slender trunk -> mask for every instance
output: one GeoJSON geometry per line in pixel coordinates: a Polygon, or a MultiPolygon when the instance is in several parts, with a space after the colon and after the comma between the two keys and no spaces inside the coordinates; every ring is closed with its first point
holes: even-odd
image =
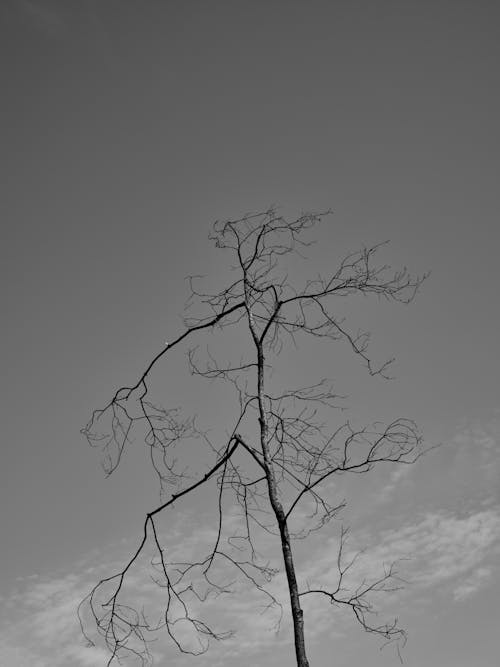
{"type": "Polygon", "coordinates": [[[273,484],[269,483],[269,495],[278,523],[280,532],[282,550],[287,578],[290,597],[291,606],[294,629],[294,638],[296,658],[298,667],[309,667],[309,663],[306,656],[304,630],[303,612],[300,606],[300,602],[293,558],[288,530],[287,523],[283,509],[279,501],[271,499],[274,495],[271,490],[273,484]]]}
{"type": "Polygon", "coordinates": [[[278,495],[278,490],[273,465],[269,453],[267,441],[267,418],[263,401],[264,375],[264,356],[261,342],[254,337],[256,342],[258,358],[258,397],[261,446],[266,472],[268,492],[271,505],[277,520],[281,541],[281,545],[288,585],[294,629],[294,638],[297,667],[309,667],[305,649],[303,611],[300,606],[300,601],[292,551],[286,516],[278,495]]]}

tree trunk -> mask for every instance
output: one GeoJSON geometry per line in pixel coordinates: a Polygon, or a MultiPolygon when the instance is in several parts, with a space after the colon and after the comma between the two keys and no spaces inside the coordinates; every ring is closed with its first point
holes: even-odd
{"type": "MultiPolygon", "coordinates": [[[[303,611],[301,610],[295,571],[295,569],[286,519],[281,504],[278,502],[278,507],[275,511],[279,525],[282,550],[287,578],[291,604],[292,615],[294,627],[294,638],[296,658],[298,667],[309,667],[305,649],[303,611]]],[[[269,494],[271,500],[271,491],[269,494]]]]}
{"type": "MultiPolygon", "coordinates": [[[[257,346],[258,362],[258,397],[261,446],[266,474],[269,499],[278,523],[281,541],[281,545],[288,585],[294,629],[294,639],[297,667],[310,667],[306,655],[304,633],[303,611],[300,606],[300,601],[286,516],[281,503],[279,499],[273,464],[270,455],[267,440],[267,421],[263,399],[264,379],[264,356],[262,348],[262,341],[258,341],[256,336],[253,336],[257,346]]],[[[250,320],[251,328],[253,323],[250,320]]]]}

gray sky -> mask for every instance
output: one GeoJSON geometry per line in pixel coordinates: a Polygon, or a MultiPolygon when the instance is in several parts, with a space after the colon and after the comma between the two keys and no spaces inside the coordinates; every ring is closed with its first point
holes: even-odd
{"type": "MultiPolygon", "coordinates": [[[[83,648],[74,625],[74,603],[99,573],[126,558],[145,514],[158,500],[156,485],[139,453],[132,453],[117,474],[105,481],[97,458],[78,434],[93,408],[105,402],[117,386],[132,381],[165,341],[179,334],[188,273],[219,274],[222,260],[206,239],[213,220],[277,206],[291,216],[310,209],[335,211],[319,230],[311,274],[362,245],[391,239],[383,260],[432,275],[411,307],[392,308],[367,301],[353,306],[352,319],[373,331],[373,352],[397,357],[395,382],[368,382],[344,349],[335,350],[331,370],[355,415],[378,418],[415,417],[431,442],[444,442],[442,449],[402,475],[388,472],[352,486],[352,506],[344,518],[354,524],[353,546],[369,546],[370,564],[411,552],[408,589],[386,603],[412,633],[404,655],[408,667],[494,667],[498,651],[487,625],[498,615],[500,528],[498,484],[500,439],[498,335],[498,176],[499,170],[498,7],[488,1],[231,2],[4,0],[0,8],[2,77],[2,190],[3,404],[0,480],[0,591],[3,603],[0,662],[25,667],[105,664],[103,655],[83,648]]],[[[315,667],[330,665],[333,651],[339,667],[399,664],[395,655],[328,607],[310,611],[310,660],[315,667]]],[[[240,639],[195,662],[172,657],[172,665],[233,665],[235,658],[265,667],[290,664],[287,626],[278,638],[266,631],[267,621],[235,599],[233,611],[243,621],[240,639]]],[[[183,506],[176,530],[180,545],[196,538],[199,498],[183,506]]],[[[323,561],[302,556],[305,572],[327,571],[335,536],[327,531],[315,547],[323,561]]],[[[176,386],[164,380],[165,401],[177,403],[176,386]]],[[[306,360],[324,373],[324,358],[306,360]]],[[[166,643],[158,652],[171,656],[166,643]]]]}

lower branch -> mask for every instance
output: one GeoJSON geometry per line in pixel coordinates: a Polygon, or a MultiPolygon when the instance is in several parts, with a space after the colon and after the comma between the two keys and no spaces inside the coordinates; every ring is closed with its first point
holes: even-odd
{"type": "Polygon", "coordinates": [[[214,639],[222,639],[225,635],[219,635],[214,632],[203,622],[190,616],[186,605],[181,595],[183,591],[178,593],[174,587],[176,582],[172,582],[168,573],[163,550],[158,539],[154,517],[176,501],[207,482],[219,469],[227,464],[241,443],[239,436],[234,436],[227,446],[226,452],[214,466],[199,480],[180,492],[172,495],[169,500],[147,514],[144,522],[142,539],[135,552],[121,571],[114,575],[100,580],[78,606],[78,615],[83,635],[91,646],[95,645],[85,630],[82,613],[85,606],[89,609],[98,632],[102,637],[111,654],[107,664],[109,666],[115,659],[119,661],[122,654],[128,653],[140,658],[143,665],[150,657],[147,647],[147,634],[160,628],[159,624],[152,626],[144,616],[130,607],[119,602],[119,598],[126,575],[143,551],[151,531],[156,548],[159,554],[160,570],[165,579],[167,591],[167,605],[163,623],[172,639],[182,652],[197,653],[197,651],[186,651],[173,634],[172,627],[176,621],[170,619],[169,612],[173,603],[178,603],[183,612],[182,617],[190,623],[196,632],[214,639]],[[141,651],[134,648],[132,643],[137,640],[143,647],[141,651]],[[104,601],[98,599],[100,595],[106,594],[104,601]],[[109,597],[109,586],[113,590],[109,597]]]}
{"type": "Polygon", "coordinates": [[[355,563],[361,552],[356,553],[346,563],[343,556],[348,530],[342,527],[340,543],[337,559],[338,578],[336,587],[331,590],[320,587],[310,588],[299,593],[300,596],[318,594],[326,597],[332,605],[349,607],[357,620],[366,632],[378,635],[386,640],[384,645],[388,643],[396,642],[398,655],[401,661],[400,646],[405,644],[407,640],[407,632],[398,625],[398,619],[378,625],[370,622],[370,616],[378,614],[369,598],[371,593],[390,593],[401,589],[403,581],[398,575],[396,569],[396,563],[392,563],[388,568],[384,568],[384,574],[370,583],[365,581],[353,591],[349,592],[349,588],[345,586],[345,576],[355,563]]]}

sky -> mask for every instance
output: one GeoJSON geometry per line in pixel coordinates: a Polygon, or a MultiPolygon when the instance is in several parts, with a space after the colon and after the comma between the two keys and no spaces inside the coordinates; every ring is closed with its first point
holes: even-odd
{"type": "MultiPolygon", "coordinates": [[[[299,274],[316,276],[359,247],[389,240],[381,255],[384,262],[431,274],[412,305],[398,307],[367,299],[345,306],[350,321],[372,332],[375,357],[396,356],[391,382],[367,377],[345,346],[326,352],[284,354],[279,378],[328,372],[347,399],[349,417],[362,420],[415,418],[429,443],[442,445],[411,467],[381,470],[331,486],[333,497],[347,498],[341,521],[352,527],[348,549],[363,550],[359,573],[374,573],[397,557],[407,585],[379,603],[385,615],[398,616],[410,635],[402,656],[407,667],[494,667],[498,654],[494,632],[500,589],[500,426],[498,338],[498,175],[500,166],[498,5],[488,1],[244,1],[4,0],[0,5],[2,192],[1,290],[4,316],[0,499],[0,664],[24,667],[105,666],[103,649],[87,647],[79,632],[75,608],[97,579],[119,569],[138,542],[144,515],[159,503],[158,486],[138,440],[109,479],[80,432],[93,409],[107,402],[117,387],[134,381],[165,342],[181,334],[188,273],[224,281],[228,259],[207,240],[213,222],[275,207],[291,219],[304,211],[333,209],[317,230],[317,242],[299,274]]],[[[242,664],[283,667],[294,661],[288,620],[276,635],[272,613],[262,615],[262,600],[244,589],[220,607],[210,600],[208,614],[218,622],[235,624],[240,632],[197,659],[179,655],[162,635],[154,647],[157,663],[181,667],[242,664]]],[[[317,602],[305,604],[306,639],[311,667],[396,666],[397,653],[366,634],[342,611],[317,602]]],[[[191,407],[215,428],[224,429],[232,416],[220,393],[190,387],[183,352],[157,369],[156,399],[163,404],[191,407]]],[[[165,517],[168,546],[172,554],[196,553],[214,535],[214,514],[203,493],[188,499],[165,517]]],[[[340,522],[333,522],[307,546],[296,546],[301,581],[328,582],[336,556],[340,522]]],[[[140,567],[130,575],[128,595],[155,610],[162,601],[140,567]]],[[[282,573],[271,584],[273,592],[286,598],[282,573]]],[[[261,545],[279,565],[272,543],[261,545]]]]}

